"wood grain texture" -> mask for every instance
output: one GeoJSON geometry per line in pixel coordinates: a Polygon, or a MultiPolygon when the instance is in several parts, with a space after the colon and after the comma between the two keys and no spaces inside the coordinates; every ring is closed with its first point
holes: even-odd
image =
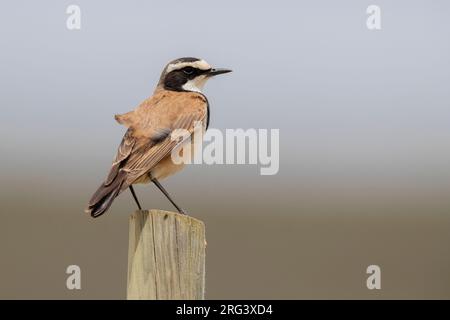
{"type": "Polygon", "coordinates": [[[205,252],[206,244],[204,223],[192,217],[162,210],[152,210],[148,211],[136,211],[130,216],[129,231],[128,274],[127,299],[147,299],[151,300],[180,299],[187,299],[191,300],[204,299],[205,283],[205,252]]]}

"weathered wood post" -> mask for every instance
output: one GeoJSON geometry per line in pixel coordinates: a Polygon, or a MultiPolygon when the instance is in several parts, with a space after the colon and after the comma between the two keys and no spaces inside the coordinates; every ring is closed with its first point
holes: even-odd
{"type": "Polygon", "coordinates": [[[190,300],[199,299],[204,299],[205,283],[205,250],[206,246],[205,233],[205,227],[203,222],[189,216],[161,210],[152,210],[148,211],[136,211],[130,216],[129,231],[128,274],[127,299],[186,299],[190,300]]]}

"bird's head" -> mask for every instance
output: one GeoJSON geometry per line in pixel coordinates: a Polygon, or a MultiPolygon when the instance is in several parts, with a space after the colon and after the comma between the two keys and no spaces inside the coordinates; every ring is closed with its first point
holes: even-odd
{"type": "Polygon", "coordinates": [[[181,91],[189,91],[200,92],[207,81],[210,78],[217,75],[232,72],[228,69],[223,69],[213,68],[205,61],[201,59],[189,57],[185,57],[170,62],[164,69],[161,75],[158,87],[166,90],[181,91]]]}

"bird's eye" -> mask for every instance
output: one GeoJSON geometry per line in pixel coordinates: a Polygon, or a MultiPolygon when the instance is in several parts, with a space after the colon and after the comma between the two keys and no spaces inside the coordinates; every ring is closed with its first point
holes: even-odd
{"type": "Polygon", "coordinates": [[[189,75],[192,74],[193,74],[194,70],[195,69],[191,67],[187,67],[183,69],[183,71],[184,73],[189,75]]]}

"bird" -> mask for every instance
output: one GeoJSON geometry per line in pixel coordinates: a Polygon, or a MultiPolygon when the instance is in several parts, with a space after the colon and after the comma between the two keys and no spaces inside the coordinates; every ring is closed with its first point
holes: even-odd
{"type": "Polygon", "coordinates": [[[201,122],[203,132],[208,129],[210,117],[210,106],[207,98],[202,91],[205,84],[208,80],[218,75],[228,73],[233,70],[221,68],[212,68],[205,60],[191,57],[184,57],[169,62],[164,68],[153,94],[132,111],[115,116],[116,121],[127,128],[110,168],[109,173],[90,199],[85,212],[96,218],[104,214],[111,206],[115,198],[125,190],[129,189],[138,209],[143,210],[132,185],[153,183],[182,215],[187,213],[172,198],[159,181],[179,171],[184,167],[184,163],[173,163],[170,152],[186,143],[192,143],[187,139],[179,140],[171,138],[171,134],[178,129],[188,130],[190,136],[194,133],[194,122],[201,122]]]}

